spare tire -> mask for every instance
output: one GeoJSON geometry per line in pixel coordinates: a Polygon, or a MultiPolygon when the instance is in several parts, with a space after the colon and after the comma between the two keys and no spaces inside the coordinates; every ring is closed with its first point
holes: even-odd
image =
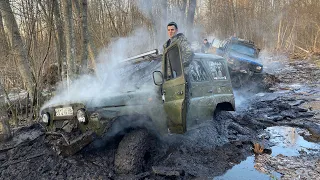
{"type": "Polygon", "coordinates": [[[147,130],[145,129],[135,129],[137,130],[133,130],[126,134],[120,142],[118,146],[117,153],[116,151],[114,164],[115,166],[115,170],[117,174],[137,174],[143,171],[144,168],[146,163],[145,160],[145,155],[147,152],[149,148],[149,134],[147,130]]]}

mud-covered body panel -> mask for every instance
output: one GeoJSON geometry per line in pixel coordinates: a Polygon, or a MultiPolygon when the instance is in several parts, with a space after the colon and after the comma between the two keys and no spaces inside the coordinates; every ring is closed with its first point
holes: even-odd
{"type": "Polygon", "coordinates": [[[191,125],[197,124],[198,119],[211,118],[218,104],[225,103],[228,108],[226,109],[235,109],[234,97],[226,60],[219,56],[208,54],[195,53],[188,65],[183,64],[182,56],[179,56],[180,50],[177,44],[173,44],[163,53],[167,53],[163,57],[163,72],[164,82],[162,86],[163,90],[162,94],[164,102],[164,107],[168,117],[168,129],[174,133],[185,133],[191,125]]]}
{"type": "Polygon", "coordinates": [[[207,54],[195,54],[194,61],[189,65],[192,67],[189,67],[191,71],[189,76],[189,93],[187,101],[188,101],[187,120],[187,129],[192,127],[192,126],[200,123],[204,120],[207,120],[212,118],[218,104],[221,103],[228,103],[232,108],[229,109],[235,109],[235,101],[228,71],[227,65],[225,60],[218,56],[207,54]]]}
{"type": "Polygon", "coordinates": [[[114,119],[122,116],[131,115],[146,115],[152,119],[159,128],[158,130],[161,132],[165,131],[164,125],[166,125],[165,118],[163,110],[162,103],[159,98],[155,97],[155,94],[151,94],[143,91],[141,92],[132,92],[106,98],[101,101],[102,106],[93,106],[89,102],[86,106],[83,104],[73,104],[62,106],[56,106],[48,108],[42,110],[42,114],[45,113],[49,113],[52,121],[49,126],[50,130],[54,130],[58,121],[62,122],[67,121],[76,121],[76,109],[84,109],[88,119],[88,123],[79,123],[77,122],[80,128],[83,132],[87,131],[92,130],[98,135],[102,135],[109,126],[113,123],[114,119]],[[57,117],[54,112],[55,108],[65,107],[68,106],[72,106],[75,110],[73,116],[65,116],[57,117]],[[158,112],[164,115],[163,116],[159,116],[158,112]]]}

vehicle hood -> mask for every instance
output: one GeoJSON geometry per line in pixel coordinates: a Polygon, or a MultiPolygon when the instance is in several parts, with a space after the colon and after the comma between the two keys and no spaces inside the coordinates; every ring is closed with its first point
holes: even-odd
{"type": "Polygon", "coordinates": [[[155,89],[149,88],[151,89],[141,89],[133,91],[119,92],[115,92],[107,94],[104,96],[97,96],[93,98],[88,99],[77,102],[64,102],[57,104],[52,105],[45,108],[41,110],[41,112],[43,111],[54,110],[55,108],[59,108],[71,106],[74,108],[82,106],[84,108],[88,109],[92,109],[108,107],[134,106],[137,105],[147,105],[153,103],[154,103],[160,99],[156,93],[155,89]]]}
{"type": "Polygon", "coordinates": [[[86,107],[90,108],[105,107],[118,107],[123,106],[142,105],[147,104],[155,101],[156,100],[155,96],[156,98],[155,92],[153,92],[149,90],[139,90],[137,91],[128,91],[125,93],[117,93],[111,94],[105,97],[95,98],[91,100],[86,103],[86,107]]]}
{"type": "Polygon", "coordinates": [[[260,66],[262,67],[263,65],[255,61],[259,60],[256,58],[251,57],[247,55],[239,53],[232,51],[231,50],[228,54],[230,58],[236,59],[236,60],[249,63],[255,65],[260,66]]]}

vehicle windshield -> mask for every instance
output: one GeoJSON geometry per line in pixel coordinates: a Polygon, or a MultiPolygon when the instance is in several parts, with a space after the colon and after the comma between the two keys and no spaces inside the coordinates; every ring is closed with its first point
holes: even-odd
{"type": "Polygon", "coordinates": [[[238,53],[244,54],[249,56],[254,57],[256,58],[258,53],[257,54],[257,50],[255,48],[244,45],[238,44],[231,44],[230,47],[230,49],[238,53]]]}

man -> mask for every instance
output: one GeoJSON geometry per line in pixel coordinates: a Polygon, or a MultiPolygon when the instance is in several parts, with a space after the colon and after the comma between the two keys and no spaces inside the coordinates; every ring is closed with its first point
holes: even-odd
{"type": "Polygon", "coordinates": [[[204,40],[201,50],[202,53],[206,53],[210,47],[210,44],[207,39],[204,39],[204,40]]]}
{"type": "Polygon", "coordinates": [[[183,60],[184,65],[187,66],[192,58],[193,52],[192,52],[190,44],[187,39],[182,33],[178,33],[178,27],[176,23],[174,22],[170,22],[167,26],[168,35],[170,39],[166,41],[167,42],[163,45],[163,49],[165,50],[173,43],[177,41],[179,44],[181,48],[181,53],[183,60]]]}

